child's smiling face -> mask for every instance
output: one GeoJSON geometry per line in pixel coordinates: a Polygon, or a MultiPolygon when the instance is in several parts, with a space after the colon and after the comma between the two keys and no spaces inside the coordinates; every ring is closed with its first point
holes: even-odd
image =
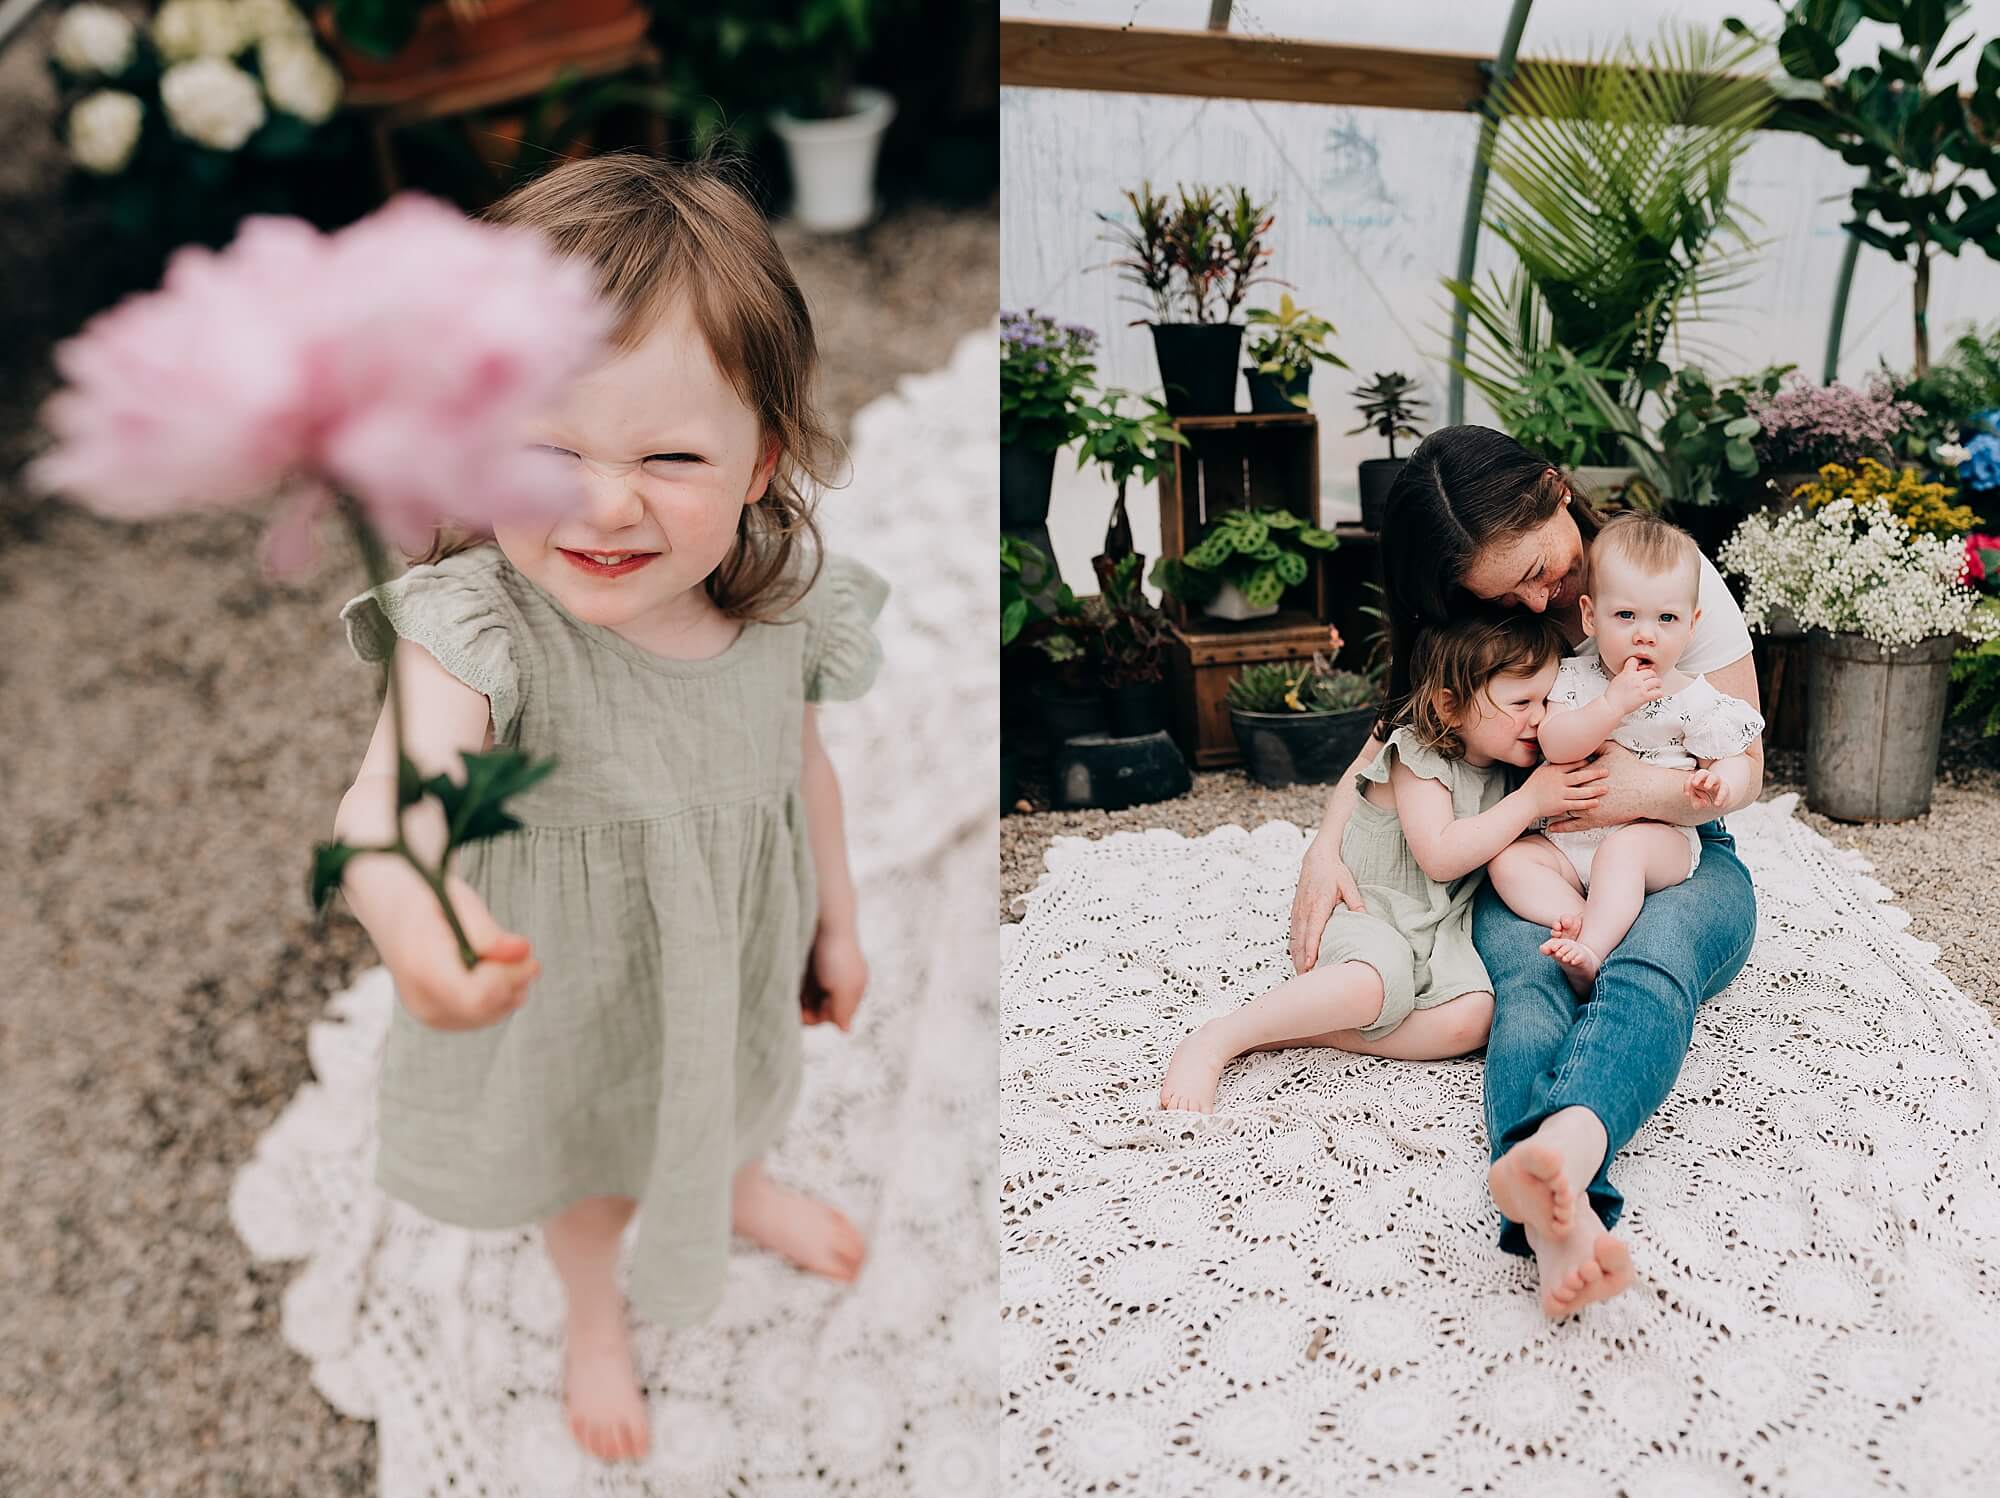
{"type": "Polygon", "coordinates": [[[1532,674],[1501,673],[1495,676],[1474,696],[1470,711],[1457,715],[1452,724],[1465,746],[1467,762],[1477,765],[1504,763],[1525,767],[1535,765],[1541,758],[1537,733],[1546,712],[1546,699],[1554,684],[1559,662],[1552,660],[1532,674]]]}
{"type": "Polygon", "coordinates": [[[686,300],[675,298],[639,344],[609,359],[573,384],[560,404],[532,426],[525,438],[574,470],[584,499],[577,511],[552,525],[495,525],[495,539],[510,562],[584,622],[667,640],[715,612],[700,585],[730,553],[744,507],[760,500],[771,477],[777,450],[763,438],[759,420],[718,366],[686,300]],[[588,559],[591,555],[623,554],[608,566],[588,559]]]}

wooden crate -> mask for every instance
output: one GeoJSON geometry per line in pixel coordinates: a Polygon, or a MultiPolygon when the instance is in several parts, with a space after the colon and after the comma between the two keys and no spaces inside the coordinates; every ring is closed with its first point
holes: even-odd
{"type": "MultiPolygon", "coordinates": [[[[1282,508],[1317,526],[1319,483],[1317,421],[1310,412],[1293,414],[1181,417],[1172,424],[1189,439],[1189,446],[1168,445],[1169,460],[1160,472],[1161,556],[1176,559],[1200,542],[1213,516],[1233,508],[1282,508]]],[[[1305,582],[1287,591],[1285,605],[1309,612],[1314,618],[1326,618],[1327,582],[1323,556],[1309,553],[1314,566],[1305,582]]],[[[1169,598],[1162,606],[1176,624],[1201,623],[1204,617],[1169,598]]]]}
{"type": "Polygon", "coordinates": [[[1327,626],[1305,610],[1293,608],[1270,618],[1237,623],[1198,617],[1192,624],[1175,627],[1168,657],[1174,702],[1174,737],[1191,764],[1200,769],[1224,768],[1241,762],[1225,700],[1227,687],[1243,664],[1307,659],[1328,646],[1327,626]]]}

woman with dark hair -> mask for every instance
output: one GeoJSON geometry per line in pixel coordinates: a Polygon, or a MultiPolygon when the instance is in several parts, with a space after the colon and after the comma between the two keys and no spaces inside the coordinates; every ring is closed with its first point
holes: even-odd
{"type": "MultiPolygon", "coordinates": [[[[1734,978],[1748,957],[1756,927],[1753,887],[1719,815],[1754,801],[1762,786],[1762,744],[1748,750],[1758,772],[1747,793],[1717,808],[1699,808],[1684,793],[1688,772],[1646,764],[1616,744],[1604,745],[1605,792],[1593,810],[1555,825],[1560,832],[1645,820],[1698,826],[1703,854],[1691,878],[1649,897],[1628,936],[1605,960],[1590,994],[1580,999],[1542,947],[1547,930],[1513,914],[1486,884],[1474,904],[1473,937],[1491,978],[1495,1009],[1486,1055],[1485,1100],[1494,1199],[1502,1214],[1502,1248],[1539,1260],[1544,1310],[1561,1315],[1624,1286],[1598,1270],[1623,1203],[1608,1177],[1611,1159],[1669,1094],[1691,1040],[1695,1009],[1734,978]]],[[[1392,711],[1409,691],[1409,665],[1416,632],[1485,609],[1525,609],[1551,616],[1578,653],[1589,652],[1579,607],[1586,545],[1601,523],[1564,473],[1495,429],[1458,425],[1421,441],[1390,493],[1382,534],[1392,711]]],[[[1355,776],[1374,760],[1383,739],[1381,727],[1337,785],[1303,863],[1291,915],[1290,956],[1300,973],[1313,968],[1328,919],[1337,906],[1364,908],[1353,875],[1340,860],[1341,837],[1355,803],[1355,776]]],[[[1747,627],[1719,572],[1703,557],[1696,626],[1680,668],[1756,708],[1759,701],[1747,627]]]]}

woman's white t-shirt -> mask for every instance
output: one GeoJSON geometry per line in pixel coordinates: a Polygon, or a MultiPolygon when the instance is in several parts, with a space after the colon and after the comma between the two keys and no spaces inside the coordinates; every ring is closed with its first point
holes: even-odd
{"type": "MultiPolygon", "coordinates": [[[[1688,648],[1676,664],[1676,669],[1689,676],[1703,675],[1731,665],[1751,651],[1752,641],[1740,607],[1717,568],[1705,555],[1701,556],[1697,604],[1701,616],[1694,625],[1688,648]]],[[[1577,655],[1599,654],[1596,638],[1587,636],[1574,650],[1577,655]]]]}

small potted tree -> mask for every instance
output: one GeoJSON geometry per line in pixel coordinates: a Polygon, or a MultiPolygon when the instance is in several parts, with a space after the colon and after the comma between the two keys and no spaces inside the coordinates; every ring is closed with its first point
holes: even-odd
{"type": "Polygon", "coordinates": [[[1085,327],[1064,324],[1033,310],[1001,313],[1000,436],[1000,499],[1002,532],[1031,542],[1044,557],[1053,558],[1047,519],[1056,453],[1086,430],[1086,399],[1094,375],[1095,333],[1085,327]]]}
{"type": "Polygon", "coordinates": [[[1315,362],[1347,370],[1349,366],[1325,345],[1335,332],[1333,325],[1296,305],[1289,292],[1284,292],[1277,310],[1254,308],[1245,313],[1246,326],[1262,330],[1250,338],[1250,364],[1244,369],[1252,413],[1279,414],[1310,409],[1309,384],[1315,362]]]}
{"type": "Polygon", "coordinates": [[[1895,821],[1922,815],[1930,806],[1954,656],[1963,640],[1984,641],[2000,635],[2000,617],[1978,606],[1981,597],[1963,581],[1967,569],[1964,540],[1912,528],[1882,496],[1859,501],[1844,495],[1817,507],[1802,506],[1751,516],[1723,548],[1722,566],[1747,580],[1743,613],[1752,630],[1763,630],[1773,608],[1786,608],[1808,632],[1809,688],[1806,776],[1808,806],[1826,816],[1845,821],[1895,821]]]}
{"type": "Polygon", "coordinates": [[[1396,456],[1394,449],[1397,436],[1415,440],[1421,435],[1412,422],[1424,415],[1422,403],[1414,398],[1418,382],[1398,373],[1377,373],[1371,383],[1352,391],[1364,424],[1348,432],[1350,436],[1372,431],[1387,439],[1389,457],[1361,461],[1358,475],[1363,526],[1372,531],[1380,530],[1389,491],[1407,460],[1396,456]]]}
{"type": "Polygon", "coordinates": [[[1167,595],[1219,618],[1239,621],[1277,614],[1286,589],[1305,582],[1311,574],[1311,553],[1337,549],[1338,537],[1287,511],[1264,507],[1256,510],[1227,510],[1217,516],[1201,542],[1180,558],[1161,558],[1149,579],[1167,595]]]}
{"type": "Polygon", "coordinates": [[[1254,664],[1243,667],[1226,692],[1226,703],[1248,774],[1260,785],[1276,788],[1298,783],[1326,783],[1338,777],[1357,756],[1376,719],[1376,689],[1364,674],[1335,670],[1326,656],[1316,655],[1308,662],[1254,664]]]}
{"type": "Polygon", "coordinates": [[[1234,318],[1243,298],[1263,278],[1258,267],[1270,252],[1265,240],[1272,223],[1269,205],[1255,203],[1245,188],[1180,187],[1177,203],[1152,193],[1149,183],[1125,194],[1134,222],[1128,226],[1105,214],[1098,215],[1113,230],[1107,237],[1127,253],[1112,264],[1144,294],[1132,299],[1153,314],[1150,320],[1167,408],[1174,416],[1227,414],[1235,409],[1236,366],[1244,329],[1234,318]]]}
{"type": "Polygon", "coordinates": [[[862,228],[877,212],[875,178],[882,138],[895,117],[896,101],[886,91],[854,83],[855,66],[872,45],[875,0],[807,0],[785,21],[764,22],[765,29],[786,53],[799,59],[801,84],[786,106],[772,111],[769,124],[785,145],[793,188],[792,215],[803,228],[825,234],[862,228]]]}

